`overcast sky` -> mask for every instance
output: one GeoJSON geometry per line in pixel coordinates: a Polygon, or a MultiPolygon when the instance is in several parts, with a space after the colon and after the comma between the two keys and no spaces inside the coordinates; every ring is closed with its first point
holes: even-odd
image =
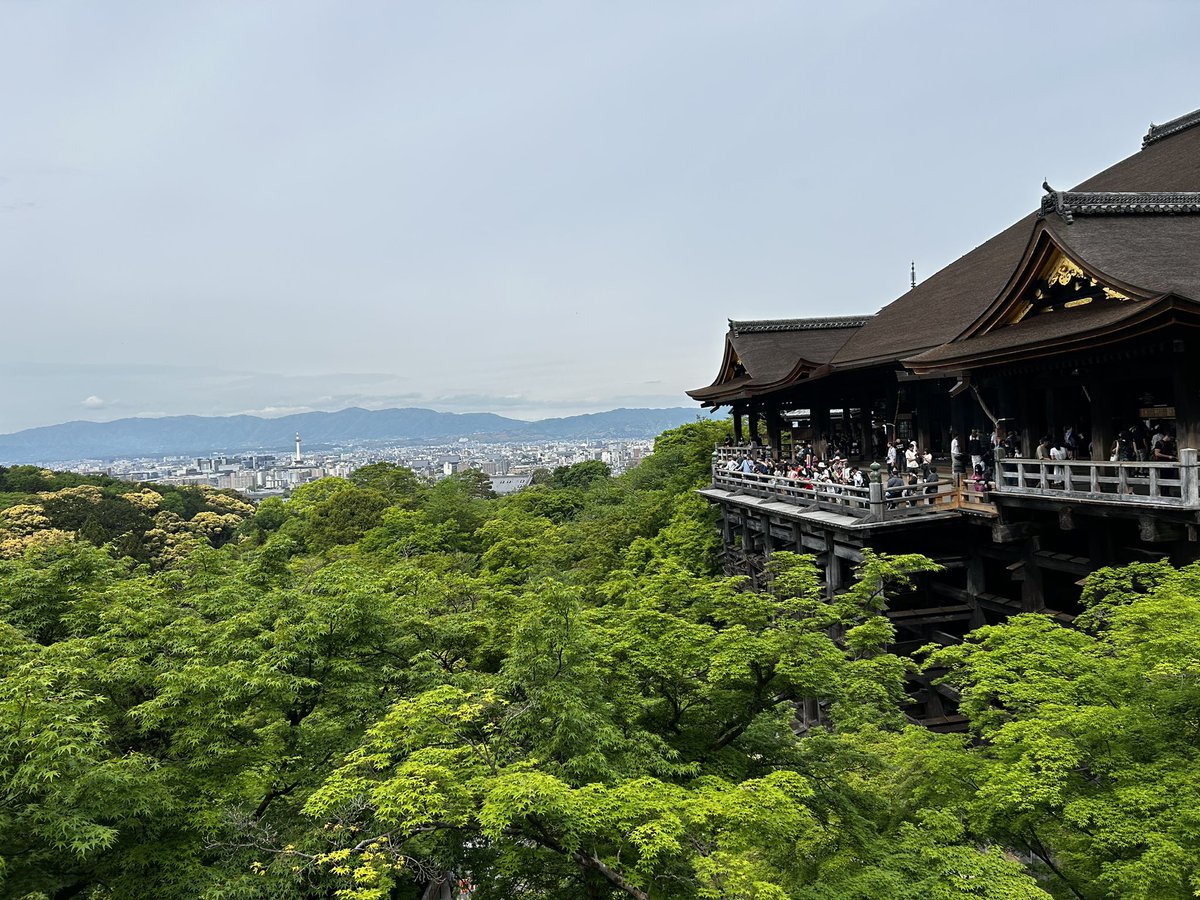
{"type": "Polygon", "coordinates": [[[871,313],[905,291],[913,258],[921,279],[1037,206],[1043,177],[1064,188],[1136,151],[1147,127],[1200,107],[1200,61],[1185,39],[1200,30],[1200,4],[1188,2],[1061,3],[485,2],[71,2],[0,0],[0,432],[80,418],[415,406],[536,418],[626,406],[689,405],[683,390],[709,383],[718,367],[726,319],[871,313]]]}

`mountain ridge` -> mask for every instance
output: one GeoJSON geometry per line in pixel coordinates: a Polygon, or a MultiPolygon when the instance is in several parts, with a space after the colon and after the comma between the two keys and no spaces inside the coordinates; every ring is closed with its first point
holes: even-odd
{"type": "Polygon", "coordinates": [[[0,435],[0,464],[40,463],[136,456],[186,455],[255,450],[281,450],[289,448],[297,431],[307,447],[319,447],[345,443],[456,440],[464,437],[492,441],[612,438],[643,439],[697,418],[696,408],[628,408],[527,422],[491,413],[450,413],[415,407],[374,410],[352,407],[331,412],[315,411],[270,418],[249,415],[205,416],[132,417],[103,422],[80,420],[37,427],[0,435]]]}

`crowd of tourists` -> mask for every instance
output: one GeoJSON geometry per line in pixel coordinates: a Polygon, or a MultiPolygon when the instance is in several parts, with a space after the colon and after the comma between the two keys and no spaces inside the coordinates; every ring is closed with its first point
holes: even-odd
{"type": "MultiPolygon", "coordinates": [[[[770,455],[768,451],[751,444],[735,457],[730,458],[723,464],[727,471],[757,475],[770,483],[781,483],[834,495],[853,492],[842,488],[866,490],[868,473],[842,456],[837,449],[830,460],[820,460],[811,444],[804,444],[795,459],[785,460],[770,455]]],[[[897,442],[887,450],[886,474],[881,473],[881,480],[885,479],[885,496],[890,508],[934,502],[940,480],[931,452],[918,450],[916,442],[897,442]]]]}
{"type": "MultiPolygon", "coordinates": [[[[792,459],[782,459],[758,444],[738,445],[739,454],[723,463],[727,471],[757,475],[766,480],[837,494],[840,488],[865,489],[870,472],[850,461],[851,453],[859,447],[841,434],[841,440],[830,440],[827,444],[831,459],[821,459],[811,443],[804,443],[792,459]]],[[[1028,458],[1017,431],[1002,426],[1003,420],[988,432],[976,427],[963,436],[950,432],[950,458],[954,472],[961,472],[973,491],[982,494],[995,486],[997,458],[1028,458]]],[[[874,442],[884,458],[881,475],[889,506],[910,505],[920,502],[933,502],[929,495],[936,493],[939,476],[930,449],[921,449],[915,441],[885,440],[874,442]]],[[[1119,433],[1107,453],[1111,462],[1175,462],[1179,454],[1172,432],[1161,423],[1142,422],[1119,433]]],[[[1044,435],[1032,452],[1033,459],[1058,462],[1093,458],[1094,445],[1070,425],[1057,436],[1044,435]]],[[[1058,465],[1052,470],[1051,479],[1061,484],[1066,478],[1066,466],[1058,465]]]]}
{"type": "Polygon", "coordinates": [[[864,488],[868,478],[859,466],[851,464],[838,453],[828,461],[819,459],[811,445],[802,447],[797,458],[792,460],[783,460],[768,455],[766,451],[751,445],[736,458],[729,459],[725,465],[727,470],[770,477],[794,483],[801,487],[812,488],[819,485],[864,488]]]}

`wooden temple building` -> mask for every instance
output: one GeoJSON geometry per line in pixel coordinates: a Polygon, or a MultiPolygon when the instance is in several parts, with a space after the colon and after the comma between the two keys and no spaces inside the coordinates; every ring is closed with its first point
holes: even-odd
{"type": "MultiPolygon", "coordinates": [[[[728,571],[754,575],[771,551],[783,549],[816,554],[831,593],[844,584],[864,548],[929,554],[945,566],[889,611],[904,645],[956,641],[966,630],[1023,611],[1043,611],[1069,622],[1078,611],[1081,578],[1098,567],[1160,558],[1183,564],[1200,558],[1200,118],[1199,111],[1149,129],[1138,152],[1068,191],[1043,185],[1040,207],[874,313],[855,317],[730,322],[719,372],[713,384],[687,392],[704,406],[731,410],[738,447],[716,448],[711,486],[701,492],[720,509],[728,571]],[[866,468],[895,440],[913,441],[939,458],[937,483],[897,499],[877,478],[863,488],[827,487],[728,469],[726,460],[750,453],[788,459],[806,444],[827,459],[836,445],[866,468]],[[1016,434],[1016,453],[997,452],[991,483],[981,486],[963,477],[948,458],[951,432],[958,433],[964,455],[970,430],[1016,434]],[[1159,430],[1176,435],[1177,460],[1111,459],[1117,436],[1159,430]],[[1076,438],[1074,459],[1050,462],[1033,458],[1041,436],[1059,443],[1068,427],[1076,438]]],[[[953,694],[924,684],[913,717],[949,728],[959,726],[953,694]]]]}

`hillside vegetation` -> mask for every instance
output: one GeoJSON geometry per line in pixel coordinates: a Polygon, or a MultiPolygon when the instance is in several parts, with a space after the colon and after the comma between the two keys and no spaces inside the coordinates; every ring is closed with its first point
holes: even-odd
{"type": "Polygon", "coordinates": [[[776,553],[763,591],[718,575],[715,516],[697,495],[722,426],[698,422],[661,435],[651,458],[617,479],[599,462],[558,469],[544,483],[507,498],[491,498],[486,479],[469,472],[427,486],[406,470],[381,463],[251,508],[230,494],[130,486],[22,469],[5,470],[0,532],[0,895],[48,898],[420,898],[443,886],[481,900],[607,898],[750,900],[878,898],[1185,898],[1200,890],[1200,569],[1147,565],[1092,575],[1084,596],[1089,610],[1072,631],[1043,616],[1021,616],[915,661],[891,654],[886,599],[935,566],[922,556],[868,557],[849,591],[827,604],[810,558],[776,553]],[[959,691],[973,733],[941,736],[905,723],[904,675],[916,665],[936,666],[959,691]],[[824,726],[797,737],[796,703],[818,699],[824,726]]]}

